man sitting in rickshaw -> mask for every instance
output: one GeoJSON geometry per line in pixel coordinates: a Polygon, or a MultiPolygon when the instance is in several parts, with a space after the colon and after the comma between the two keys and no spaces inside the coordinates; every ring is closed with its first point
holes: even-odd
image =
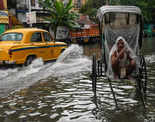
{"type": "Polygon", "coordinates": [[[111,50],[110,54],[110,58],[112,69],[114,74],[114,78],[116,79],[120,78],[124,78],[131,79],[131,76],[130,75],[136,67],[136,61],[134,60],[136,56],[135,55],[133,51],[131,49],[128,44],[123,37],[119,36],[121,37],[118,37],[114,45],[111,50]]]}

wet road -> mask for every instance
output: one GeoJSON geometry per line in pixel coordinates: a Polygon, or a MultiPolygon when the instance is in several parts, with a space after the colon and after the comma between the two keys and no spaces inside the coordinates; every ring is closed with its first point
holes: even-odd
{"type": "MultiPolygon", "coordinates": [[[[112,82],[117,97],[120,110],[116,109],[112,94],[110,89],[109,84],[105,77],[102,77],[97,83],[97,97],[94,97],[92,90],[91,84],[91,80],[89,76],[91,71],[91,61],[93,53],[101,51],[99,45],[86,45],[82,46],[76,45],[71,45],[60,57],[56,62],[50,63],[43,65],[41,59],[37,59],[33,64],[28,67],[18,68],[12,69],[0,70],[0,122],[132,122],[130,121],[139,122],[154,122],[155,120],[155,76],[155,48],[153,47],[155,44],[155,39],[144,39],[144,47],[142,52],[145,56],[148,66],[148,89],[146,99],[146,108],[145,110],[141,101],[136,95],[136,90],[133,82],[112,82]]],[[[97,57],[100,57],[100,53],[97,53],[97,57]]]]}

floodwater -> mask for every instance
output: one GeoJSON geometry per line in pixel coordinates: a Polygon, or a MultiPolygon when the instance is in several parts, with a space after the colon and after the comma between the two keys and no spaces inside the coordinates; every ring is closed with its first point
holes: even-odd
{"type": "Polygon", "coordinates": [[[144,39],[144,46],[142,52],[144,55],[147,63],[148,75],[148,87],[145,102],[146,106],[144,107],[142,101],[137,96],[135,87],[133,82],[112,82],[112,83],[118,102],[119,109],[116,109],[115,103],[107,79],[104,77],[100,78],[97,83],[97,95],[95,98],[92,89],[90,76],[91,72],[92,56],[95,52],[99,58],[100,56],[100,46],[97,44],[80,46],[75,44],[70,45],[68,49],[62,54],[56,62],[44,64],[41,59],[35,60],[30,66],[26,67],[22,67],[11,69],[0,69],[0,122],[132,122],[155,122],[155,55],[155,39],[154,38],[150,39],[144,39]]]}

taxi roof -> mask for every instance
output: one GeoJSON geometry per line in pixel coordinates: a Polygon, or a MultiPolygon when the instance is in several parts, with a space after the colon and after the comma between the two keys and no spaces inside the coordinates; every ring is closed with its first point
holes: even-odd
{"type": "Polygon", "coordinates": [[[18,29],[11,29],[4,32],[4,33],[13,32],[25,33],[28,32],[40,31],[49,32],[43,29],[35,28],[20,28],[18,29]]]}

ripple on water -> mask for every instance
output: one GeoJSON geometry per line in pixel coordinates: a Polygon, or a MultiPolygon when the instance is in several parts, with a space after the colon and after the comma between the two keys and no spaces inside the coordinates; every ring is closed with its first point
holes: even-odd
{"type": "Polygon", "coordinates": [[[60,115],[56,113],[54,114],[53,114],[49,117],[52,119],[56,118],[56,117],[60,115]]]}
{"type": "Polygon", "coordinates": [[[17,112],[15,111],[5,111],[4,113],[8,115],[11,115],[17,112]]]}
{"type": "Polygon", "coordinates": [[[83,116],[77,113],[74,113],[77,114],[77,116],[73,116],[71,119],[70,117],[62,117],[58,120],[58,122],[104,122],[102,120],[98,120],[94,116],[91,115],[88,112],[87,115],[83,115],[83,116]],[[79,116],[78,116],[79,115],[79,116]]]}
{"type": "Polygon", "coordinates": [[[33,112],[35,113],[31,113],[28,115],[32,117],[41,115],[41,113],[39,112],[33,112]]]}

